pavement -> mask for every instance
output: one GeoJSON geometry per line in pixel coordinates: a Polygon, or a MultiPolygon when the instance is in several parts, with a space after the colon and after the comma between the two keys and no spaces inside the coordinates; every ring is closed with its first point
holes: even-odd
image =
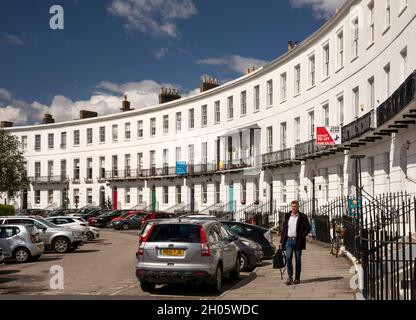
{"type": "MultiPolygon", "coordinates": [[[[117,298],[115,299],[166,300],[248,300],[252,299],[273,300],[293,299],[297,300],[312,299],[332,299],[337,300],[354,299],[355,291],[350,288],[349,283],[352,276],[349,272],[352,265],[345,257],[336,258],[329,254],[329,249],[317,243],[309,243],[307,249],[304,253],[302,283],[289,287],[285,285],[286,276],[281,280],[279,271],[273,269],[271,260],[264,261],[263,265],[250,273],[241,273],[240,281],[226,282],[222,294],[212,294],[203,286],[159,286],[152,294],[142,292],[135,276],[136,253],[138,242],[137,231],[112,231],[104,230],[101,239],[85,245],[81,247],[73,253],[65,254],[48,253],[43,255],[38,262],[30,263],[21,265],[10,263],[0,267],[0,299],[11,297],[22,298],[26,297],[68,299],[76,297],[100,299],[117,298]],[[51,289],[50,282],[53,276],[50,271],[52,266],[61,266],[64,271],[64,288],[56,290],[51,289]]],[[[274,237],[274,241],[278,241],[278,237],[274,237]]]]}
{"type": "MultiPolygon", "coordinates": [[[[262,267],[255,270],[233,288],[223,293],[218,299],[225,300],[336,300],[355,300],[356,291],[350,287],[350,282],[354,275],[349,272],[354,265],[345,257],[341,256],[337,258],[330,254],[330,249],[328,245],[324,245],[315,241],[309,240],[307,246],[307,250],[303,252],[302,261],[302,269],[301,284],[297,285],[287,286],[285,283],[287,279],[287,274],[285,270],[282,280],[280,271],[272,268],[272,261],[265,261],[262,267]]],[[[277,246],[280,239],[274,235],[274,241],[277,246]]],[[[293,265],[295,268],[295,260],[293,257],[293,265]]]]}

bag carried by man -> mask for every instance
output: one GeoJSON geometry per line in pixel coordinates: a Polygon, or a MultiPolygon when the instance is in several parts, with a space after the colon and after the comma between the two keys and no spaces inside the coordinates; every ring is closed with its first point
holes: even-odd
{"type": "Polygon", "coordinates": [[[281,250],[283,249],[278,249],[273,259],[273,268],[276,269],[280,269],[281,277],[282,280],[285,272],[286,262],[286,256],[285,251],[281,250]]]}

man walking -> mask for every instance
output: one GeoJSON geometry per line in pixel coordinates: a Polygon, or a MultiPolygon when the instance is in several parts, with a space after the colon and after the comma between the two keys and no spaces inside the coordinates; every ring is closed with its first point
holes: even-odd
{"type": "Polygon", "coordinates": [[[295,200],[291,204],[291,212],[286,214],[281,237],[280,247],[286,250],[288,279],[286,283],[287,285],[300,284],[302,263],[301,262],[302,250],[306,250],[306,238],[311,230],[308,218],[304,213],[299,212],[299,202],[295,200]],[[293,254],[295,254],[296,267],[295,280],[293,280],[293,266],[292,262],[293,258],[293,254]]]}

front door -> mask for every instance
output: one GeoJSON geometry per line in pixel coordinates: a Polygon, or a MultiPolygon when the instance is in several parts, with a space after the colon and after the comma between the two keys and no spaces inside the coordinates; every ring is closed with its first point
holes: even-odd
{"type": "Polygon", "coordinates": [[[113,210],[118,210],[118,193],[117,188],[114,188],[113,191],[113,210]]]}
{"type": "Polygon", "coordinates": [[[229,187],[229,212],[234,212],[234,187],[235,186],[231,185],[229,187]]]}
{"type": "Polygon", "coordinates": [[[152,212],[156,212],[156,200],[157,202],[156,195],[156,189],[154,185],[152,189],[152,195],[151,193],[152,199],[152,212]]]}

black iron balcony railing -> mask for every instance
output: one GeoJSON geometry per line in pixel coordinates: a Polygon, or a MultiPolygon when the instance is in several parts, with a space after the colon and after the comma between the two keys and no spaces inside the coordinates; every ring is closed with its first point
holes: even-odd
{"type": "Polygon", "coordinates": [[[287,161],[291,161],[291,149],[284,149],[286,150],[282,150],[262,155],[262,162],[263,166],[266,166],[276,164],[287,161]]]}
{"type": "Polygon", "coordinates": [[[331,148],[331,146],[319,145],[316,144],[316,140],[314,139],[307,142],[299,144],[295,146],[295,158],[298,159],[316,155],[318,152],[326,150],[330,148],[331,148]]]}
{"type": "Polygon", "coordinates": [[[414,71],[398,89],[382,104],[377,108],[377,126],[380,127],[393,118],[403,110],[412,100],[416,98],[416,71],[414,71]]]}
{"type": "Polygon", "coordinates": [[[65,184],[69,182],[68,176],[63,176],[59,175],[57,176],[49,176],[33,177],[29,177],[28,179],[30,183],[35,184],[65,184]]]}
{"type": "Polygon", "coordinates": [[[342,143],[348,142],[365,134],[366,133],[371,131],[375,129],[375,114],[374,109],[368,113],[360,118],[351,123],[347,125],[342,127],[342,143]]]}

